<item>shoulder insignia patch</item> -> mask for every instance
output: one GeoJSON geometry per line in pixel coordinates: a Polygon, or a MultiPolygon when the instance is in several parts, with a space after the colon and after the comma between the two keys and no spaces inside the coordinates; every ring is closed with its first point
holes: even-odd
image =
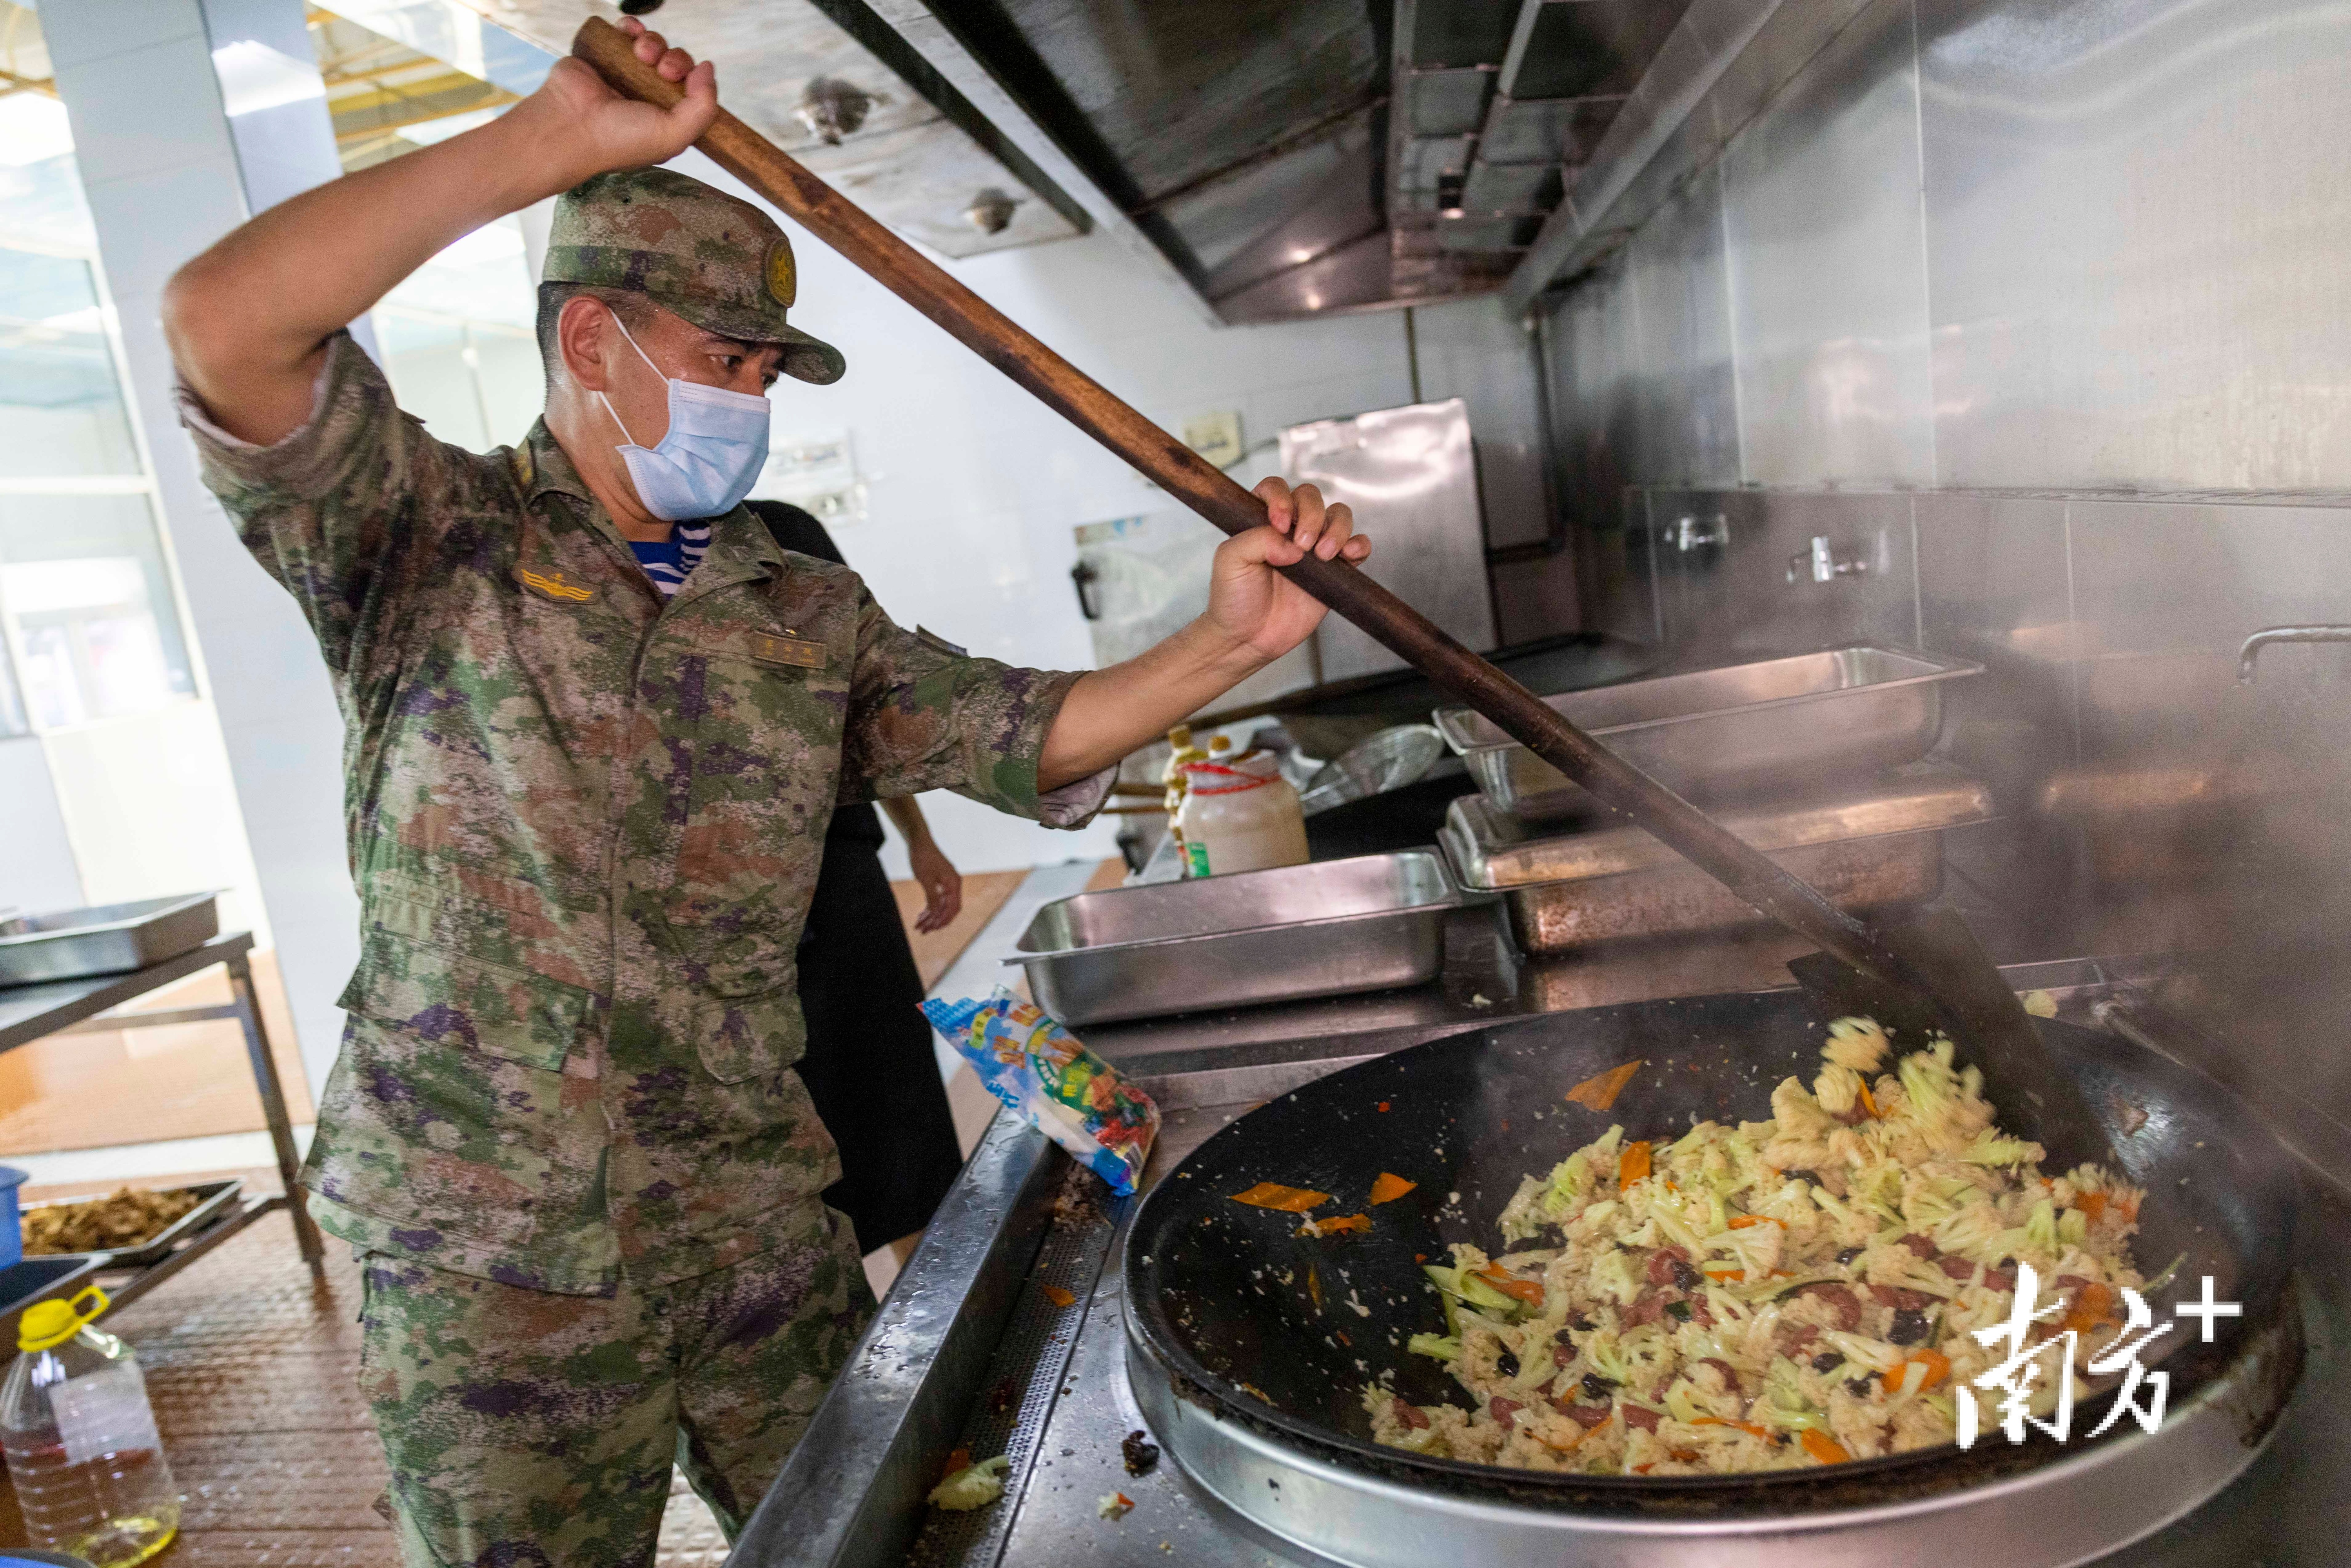
{"type": "Polygon", "coordinates": [[[800,639],[752,632],[747,639],[747,653],[755,662],[809,669],[823,669],[828,662],[823,643],[800,639]]]}
{"type": "Polygon", "coordinates": [[[952,657],[960,659],[971,657],[967,647],[958,644],[918,624],[914,631],[917,639],[933,649],[952,657]]]}
{"type": "Polygon", "coordinates": [[[593,601],[599,595],[599,590],[570,580],[559,570],[542,572],[518,566],[515,570],[516,580],[528,591],[549,601],[563,605],[581,604],[593,601]]]}

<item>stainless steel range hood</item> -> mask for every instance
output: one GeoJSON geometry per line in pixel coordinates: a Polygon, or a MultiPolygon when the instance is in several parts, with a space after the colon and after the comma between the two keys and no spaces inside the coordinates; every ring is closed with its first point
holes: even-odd
{"type": "Polygon", "coordinates": [[[1514,272],[1669,44],[1685,44],[1687,0],[1225,0],[1213,5],[1070,5],[1067,0],[877,0],[876,10],[946,77],[964,81],[977,69],[1008,110],[998,122],[1015,141],[1041,138],[1205,299],[1220,320],[1240,323],[1405,305],[1489,292],[1514,272]]]}

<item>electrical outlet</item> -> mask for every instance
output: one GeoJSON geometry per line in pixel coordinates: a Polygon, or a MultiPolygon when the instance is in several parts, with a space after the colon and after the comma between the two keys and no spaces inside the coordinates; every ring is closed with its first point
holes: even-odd
{"type": "Polygon", "coordinates": [[[1188,446],[1212,465],[1221,468],[1237,461],[1244,455],[1240,414],[1236,411],[1220,411],[1186,420],[1182,436],[1188,446]]]}

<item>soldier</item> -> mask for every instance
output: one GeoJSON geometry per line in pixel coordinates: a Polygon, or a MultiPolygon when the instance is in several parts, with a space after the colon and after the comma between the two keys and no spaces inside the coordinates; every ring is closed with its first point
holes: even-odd
{"type": "Polygon", "coordinates": [[[206,478],[258,560],[296,598],[325,655],[347,726],[347,826],[364,940],[304,1180],[319,1223],[362,1255],[364,1382],[392,1466],[390,1505],[409,1564],[638,1564],[650,1562],[674,1459],[733,1536],[778,1469],[873,1308],[846,1224],[818,1197],[841,1169],[799,1079],[794,948],[835,804],[946,788],[1056,827],[1090,819],[1120,758],[1302,640],[1323,612],[1272,570],[1302,555],[1364,557],[1344,507],[1268,480],[1271,524],[1219,548],[1206,615],[1128,664],[1082,674],[1013,669],[896,628],[849,570],[783,552],[741,503],[765,453],[768,387],[779,374],[820,387],[843,373],[842,355],[786,319],[797,292],[790,243],[761,211],[653,165],[684,151],[716,114],[714,73],[636,26],[638,55],[687,91],[669,111],[622,99],[574,60],[494,123],[301,194],[238,228],[173,278],[163,308],[206,478]],[[519,446],[479,456],[440,443],[395,408],[382,375],[340,327],[467,230],[560,191],[540,300],[546,413],[519,446]]]}

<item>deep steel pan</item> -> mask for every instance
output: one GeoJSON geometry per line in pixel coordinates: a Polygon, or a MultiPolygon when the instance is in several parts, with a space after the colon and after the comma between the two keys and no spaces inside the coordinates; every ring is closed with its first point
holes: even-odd
{"type": "MultiPolygon", "coordinates": [[[[2083,1451],[2106,1401],[2079,1406],[2072,1443],[1948,1447],[1807,1470],[1697,1478],[1555,1476],[1426,1458],[1374,1444],[1358,1398],[1367,1376],[1395,1367],[1395,1389],[1415,1403],[1467,1402],[1438,1363],[1404,1352],[1410,1333],[1441,1330],[1441,1315],[1416,1259],[1443,1259],[1455,1240],[1501,1249],[1493,1220],[1526,1173],[1544,1170],[1617,1122],[1634,1137],[1674,1137],[1697,1120],[1764,1120],[1772,1086],[1792,1074],[1811,1082],[1824,1023],[1802,992],[1769,992],[1650,1002],[1515,1021],[1422,1045],[1326,1077],[1251,1112],[1205,1142],[1151,1191],[1136,1214],[1123,1264],[1132,1334],[1169,1379],[1176,1396],[1316,1460],[1468,1499],[1662,1519],[1712,1517],[1752,1508],[1782,1515],[1994,1481],[2083,1451]],[[1329,1213],[1356,1212],[1383,1170],[1418,1182],[1416,1192],[1376,1208],[1370,1234],[1318,1240],[1298,1236],[1299,1218],[1230,1201],[1259,1180],[1311,1187],[1336,1196],[1329,1213]],[[1563,1100],[1567,1088],[1634,1057],[1647,1062],[1604,1115],[1563,1100]]],[[[2148,1298],[2160,1322],[2211,1275],[2219,1299],[2244,1306],[2206,1345],[2190,1320],[2161,1342],[2175,1410],[2278,1336],[2286,1304],[2297,1177],[2291,1162],[2248,1106],[2204,1075],[2100,1031],[2034,1020],[2108,1130],[2126,1177],[2148,1190],[2134,1254],[2148,1274],[2182,1257],[2176,1282],[2148,1298]]],[[[2249,1456],[2275,1411],[2252,1410],[2244,1437],[2249,1456]]],[[[2002,1125],[2031,1137],[2032,1121],[2002,1106],[2002,1125]]],[[[2137,1431],[2126,1416],[2105,1442],[2137,1431]]]]}

